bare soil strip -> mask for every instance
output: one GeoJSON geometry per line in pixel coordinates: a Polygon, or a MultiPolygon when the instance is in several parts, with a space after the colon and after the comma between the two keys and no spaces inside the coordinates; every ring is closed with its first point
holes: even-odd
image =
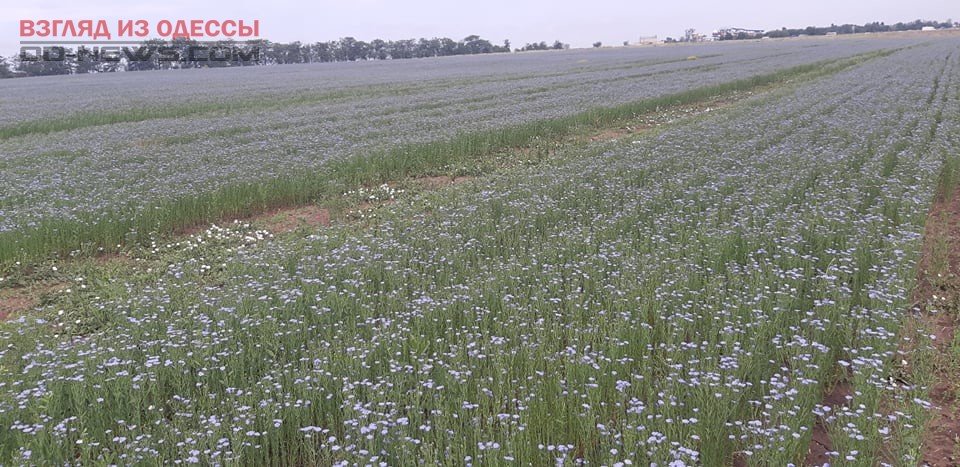
{"type": "Polygon", "coordinates": [[[940,196],[931,208],[925,229],[923,252],[919,265],[917,286],[913,297],[919,311],[916,324],[935,337],[932,343],[935,349],[933,360],[934,375],[929,391],[929,398],[934,407],[926,425],[922,440],[921,465],[936,467],[960,466],[960,403],[957,396],[960,389],[960,355],[954,344],[960,305],[960,186],[950,197],[940,196]]]}
{"type": "Polygon", "coordinates": [[[288,233],[296,230],[300,228],[309,228],[313,229],[323,227],[327,227],[331,225],[330,210],[314,205],[307,206],[293,207],[279,209],[255,216],[247,220],[254,223],[263,225],[265,229],[275,234],[288,233]]]}

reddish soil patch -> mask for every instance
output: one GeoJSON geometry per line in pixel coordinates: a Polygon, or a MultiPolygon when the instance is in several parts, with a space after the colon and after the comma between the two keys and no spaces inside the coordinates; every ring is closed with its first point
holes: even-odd
{"type": "Polygon", "coordinates": [[[21,294],[5,294],[0,297],[0,321],[8,319],[10,315],[29,310],[38,305],[38,302],[34,298],[21,294]]]}
{"type": "Polygon", "coordinates": [[[330,214],[329,210],[315,205],[279,209],[255,216],[247,220],[259,224],[272,233],[282,233],[291,232],[301,228],[324,227],[329,226],[331,222],[330,214]]]}
{"type": "Polygon", "coordinates": [[[64,283],[54,283],[50,284],[43,284],[26,287],[19,287],[4,289],[0,289],[0,322],[12,318],[16,315],[33,309],[40,305],[42,296],[58,292],[66,288],[68,285],[64,283]]]}
{"type": "Polygon", "coordinates": [[[925,427],[922,440],[921,465],[936,467],[959,466],[960,462],[956,455],[960,438],[960,405],[957,400],[957,392],[960,387],[960,371],[949,362],[952,342],[956,331],[958,306],[960,302],[960,186],[950,199],[940,196],[932,207],[926,224],[922,256],[919,263],[917,288],[914,292],[914,301],[920,311],[918,318],[936,337],[933,344],[937,350],[936,358],[941,358],[946,361],[935,364],[935,380],[930,389],[930,402],[934,404],[933,412],[925,427]],[[938,313],[932,313],[929,305],[936,302],[938,313]]]}

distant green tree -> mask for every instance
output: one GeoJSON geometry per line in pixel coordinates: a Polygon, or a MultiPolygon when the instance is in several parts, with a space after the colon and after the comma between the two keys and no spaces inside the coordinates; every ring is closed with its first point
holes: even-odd
{"type": "Polygon", "coordinates": [[[99,72],[102,68],[101,66],[103,62],[94,59],[91,55],[91,51],[85,47],[81,46],[77,50],[77,57],[73,71],[76,74],[86,74],[99,72]]]}
{"type": "MultiPolygon", "coordinates": [[[[55,50],[45,48],[43,55],[41,57],[23,56],[19,56],[15,59],[15,63],[14,67],[17,72],[25,76],[45,76],[70,74],[74,71],[75,58],[65,56],[61,58],[59,52],[55,50]]],[[[65,55],[67,50],[63,50],[65,55]]]]}
{"type": "Polygon", "coordinates": [[[352,53],[355,47],[355,38],[351,37],[347,37],[331,42],[334,52],[337,61],[350,61],[354,60],[352,53]]]}
{"type": "Polygon", "coordinates": [[[369,45],[369,53],[371,58],[378,60],[384,60],[388,58],[387,42],[380,39],[376,39],[371,41],[369,45]]]}
{"type": "Polygon", "coordinates": [[[123,49],[122,55],[126,65],[126,70],[131,71],[155,70],[161,68],[160,55],[156,53],[158,48],[167,45],[167,42],[162,39],[157,38],[145,41],[139,46],[130,46],[123,49]]]}
{"type": "Polygon", "coordinates": [[[559,41],[556,41],[553,46],[549,46],[544,40],[538,43],[529,43],[517,51],[527,51],[546,50],[550,50],[556,48],[558,43],[560,49],[567,48],[567,45],[559,41]]]}
{"type": "MultiPolygon", "coordinates": [[[[220,68],[228,67],[236,65],[233,61],[232,53],[236,46],[235,40],[224,40],[211,44],[206,44],[207,48],[204,53],[207,57],[206,61],[193,63],[192,66],[197,67],[220,68]]],[[[292,44],[281,44],[277,47],[279,52],[285,59],[284,63],[298,63],[297,61],[301,51],[299,41],[292,44]]],[[[171,64],[169,63],[161,68],[180,67],[181,64],[177,63],[171,64]]]]}
{"type": "Polygon", "coordinates": [[[10,68],[10,64],[8,63],[7,58],[0,56],[0,79],[5,78],[13,77],[13,73],[10,68]]]}
{"type": "Polygon", "coordinates": [[[592,44],[594,48],[598,48],[602,47],[602,42],[598,41],[592,44]]]}
{"type": "MultiPolygon", "coordinates": [[[[175,48],[179,53],[181,58],[186,57],[191,47],[195,47],[200,45],[196,40],[178,37],[169,42],[169,46],[175,48]]],[[[194,62],[182,60],[175,63],[166,62],[165,68],[197,68],[201,66],[201,62],[194,62]]]]}
{"type": "Polygon", "coordinates": [[[493,50],[493,46],[488,40],[482,39],[476,35],[472,35],[461,40],[459,48],[462,54],[474,54],[491,53],[493,50]]]}
{"type": "Polygon", "coordinates": [[[449,56],[457,54],[457,42],[449,38],[442,38],[438,41],[440,41],[439,56],[449,56]]]}
{"type": "Polygon", "coordinates": [[[311,61],[318,62],[331,62],[335,58],[333,50],[330,43],[326,42],[317,42],[311,46],[311,61]]]}
{"type": "Polygon", "coordinates": [[[392,45],[390,55],[391,59],[407,59],[415,57],[416,47],[416,42],[412,39],[405,40],[391,41],[392,45]]]}

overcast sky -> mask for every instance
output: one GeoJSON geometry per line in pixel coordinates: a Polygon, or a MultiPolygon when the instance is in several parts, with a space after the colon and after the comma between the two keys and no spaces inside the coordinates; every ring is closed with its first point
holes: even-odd
{"type": "Polygon", "coordinates": [[[530,42],[561,40],[575,47],[585,47],[596,41],[613,45],[651,35],[680,37],[686,27],[706,33],[721,27],[740,27],[758,29],[882,21],[889,23],[919,19],[960,19],[960,0],[812,0],[781,2],[773,0],[657,0],[471,0],[324,0],[296,2],[291,0],[249,1],[210,1],[171,0],[144,2],[127,0],[35,1],[4,0],[0,6],[0,55],[8,56],[17,53],[19,45],[19,19],[108,19],[111,29],[116,28],[116,19],[147,19],[153,24],[161,19],[260,19],[261,37],[280,42],[299,40],[304,42],[327,41],[350,35],[360,40],[444,37],[459,39],[471,34],[477,34],[496,43],[509,39],[515,47],[530,42]]]}

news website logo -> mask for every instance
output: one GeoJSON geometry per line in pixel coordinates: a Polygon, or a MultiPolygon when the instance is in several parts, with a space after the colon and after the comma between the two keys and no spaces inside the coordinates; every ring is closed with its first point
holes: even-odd
{"type": "Polygon", "coordinates": [[[27,62],[35,61],[56,62],[70,61],[111,62],[198,63],[211,62],[260,62],[261,42],[259,36],[260,20],[227,19],[223,20],[162,20],[152,23],[146,20],[119,20],[113,24],[105,20],[81,19],[25,20],[20,21],[20,60],[27,62]]]}

